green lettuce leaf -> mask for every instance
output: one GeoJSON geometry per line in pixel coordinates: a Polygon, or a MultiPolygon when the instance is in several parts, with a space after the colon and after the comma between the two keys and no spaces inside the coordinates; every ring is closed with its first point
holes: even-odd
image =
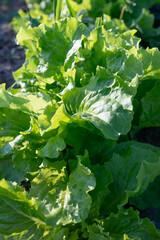
{"type": "Polygon", "coordinates": [[[101,214],[116,212],[119,207],[124,205],[128,202],[128,198],[136,196],[141,194],[145,191],[151,181],[152,182],[160,173],[160,155],[159,148],[153,147],[147,144],[138,143],[134,142],[126,142],[118,144],[114,149],[112,158],[110,161],[106,162],[106,166],[109,168],[112,173],[113,177],[113,183],[110,184],[109,188],[110,192],[107,196],[101,208],[101,214]]]}
{"type": "Polygon", "coordinates": [[[128,30],[128,29],[123,20],[117,19],[116,18],[114,19],[110,17],[112,16],[104,14],[103,17],[103,23],[105,27],[105,29],[110,30],[111,30],[116,33],[119,34],[124,32],[128,30]]]}
{"type": "Polygon", "coordinates": [[[12,160],[7,158],[0,161],[0,179],[1,179],[5,178],[8,182],[9,181],[15,182],[20,185],[21,183],[25,178],[25,176],[20,172],[22,171],[17,170],[14,165],[12,160]]]}
{"type": "Polygon", "coordinates": [[[53,23],[52,27],[48,27],[43,24],[38,27],[33,28],[29,27],[28,29],[21,28],[17,36],[17,39],[19,43],[29,49],[26,58],[26,62],[21,69],[16,72],[14,76],[16,79],[25,80],[33,80],[40,81],[35,84],[40,85],[40,88],[46,88],[47,84],[51,84],[55,82],[55,87],[53,84],[54,90],[56,87],[58,92],[66,83],[66,79],[64,79],[65,71],[71,68],[75,57],[77,53],[77,49],[81,46],[81,38],[82,34],[86,35],[90,34],[85,25],[79,22],[74,18],[67,18],[53,23]],[[58,82],[54,81],[60,81],[58,82]]]}
{"type": "Polygon", "coordinates": [[[44,217],[41,213],[41,208],[40,204],[37,200],[28,198],[27,194],[21,187],[11,184],[3,179],[3,180],[0,181],[0,233],[2,234],[6,234],[8,235],[14,233],[18,233],[26,230],[27,228],[29,232],[33,227],[34,229],[34,225],[41,226],[45,225],[44,221],[44,217]]]}
{"type": "Polygon", "coordinates": [[[19,142],[18,141],[13,151],[12,159],[16,168],[24,174],[28,172],[37,171],[42,162],[42,158],[39,158],[41,157],[37,155],[37,149],[40,148],[41,144],[34,144],[31,139],[29,140],[22,137],[19,142]]]}
{"type": "Polygon", "coordinates": [[[114,140],[118,138],[120,134],[125,134],[129,131],[131,127],[131,123],[133,115],[132,110],[132,89],[130,89],[128,85],[124,83],[121,78],[115,77],[107,72],[104,68],[97,68],[97,73],[95,77],[91,78],[90,82],[87,86],[80,88],[74,88],[70,91],[66,91],[63,97],[63,101],[68,114],[74,118],[78,116],[83,119],[90,122],[98,129],[99,129],[106,139],[110,139],[114,140]]]}
{"type": "MultiPolygon", "coordinates": [[[[99,154],[110,147],[111,146],[115,144],[115,141],[106,141],[103,136],[99,135],[99,133],[94,126],[83,120],[78,117],[70,119],[69,118],[65,121],[65,115],[64,118],[64,122],[62,121],[59,122],[60,126],[58,130],[57,137],[63,139],[66,145],[66,147],[63,152],[60,153],[64,155],[62,156],[65,157],[65,152],[69,146],[70,150],[70,153],[71,151],[74,156],[77,155],[82,155],[84,154],[84,150],[86,149],[89,153],[89,156],[97,158],[95,156],[99,157],[99,154]],[[68,119],[69,119],[69,122],[66,122],[68,119]]],[[[55,118],[58,113],[61,114],[64,109],[64,113],[66,112],[63,105],[63,108],[59,109],[55,115],[55,118]]],[[[53,119],[57,120],[53,117],[52,121],[54,123],[53,119]]],[[[68,115],[67,113],[66,118],[68,115]]],[[[68,162],[68,157],[67,160],[68,162]]]]}
{"type": "Polygon", "coordinates": [[[159,95],[160,87],[159,85],[155,85],[150,91],[146,93],[146,94],[142,99],[142,112],[140,117],[140,121],[139,123],[141,128],[144,127],[159,127],[160,125],[160,115],[159,111],[160,105],[159,107],[160,97],[159,95]]]}
{"type": "Polygon", "coordinates": [[[95,75],[97,66],[105,67],[109,73],[111,72],[117,75],[123,76],[124,81],[131,81],[137,74],[142,75],[142,64],[137,58],[137,50],[139,47],[139,39],[134,37],[135,31],[127,31],[120,35],[108,30],[107,32],[104,27],[105,26],[100,26],[92,30],[89,37],[84,36],[82,39],[82,47],[78,49],[78,56],[77,60],[75,64],[76,68],[76,74],[75,78],[76,86],[82,85],[83,86],[89,82],[89,78],[95,75]],[[132,65],[136,66],[131,71],[131,67],[132,65]]]}
{"type": "MultiPolygon", "coordinates": [[[[108,168],[104,165],[102,165],[96,164],[92,165],[87,151],[86,151],[84,156],[80,156],[79,154],[78,158],[82,163],[92,171],[95,177],[96,181],[96,186],[94,190],[90,192],[90,194],[92,198],[92,204],[89,215],[89,219],[93,219],[99,217],[99,212],[101,205],[108,194],[109,192],[109,186],[110,184],[113,180],[111,173],[108,168]]],[[[74,161],[70,160],[70,166],[72,166],[73,162],[74,161]]]]}
{"type": "Polygon", "coordinates": [[[121,210],[116,214],[112,213],[111,215],[103,219],[97,221],[91,225],[90,225],[86,223],[84,224],[81,230],[84,233],[82,234],[83,238],[81,239],[86,239],[93,240],[91,239],[114,240],[145,240],[145,239],[149,240],[154,239],[154,240],[158,240],[160,236],[160,231],[156,230],[155,225],[146,218],[144,219],[140,219],[139,216],[138,211],[135,211],[131,208],[127,209],[123,209],[121,210]]]}
{"type": "Polygon", "coordinates": [[[147,48],[146,50],[142,49],[139,49],[138,52],[138,57],[142,63],[143,65],[143,75],[141,79],[141,80],[152,79],[159,79],[159,77],[160,69],[159,71],[160,66],[159,62],[160,58],[160,53],[158,49],[157,48],[153,48],[151,49],[147,48]]]}
{"type": "MultiPolygon", "coordinates": [[[[0,210],[1,214],[0,225],[0,239],[14,239],[12,240],[21,239],[38,239],[38,237],[44,239],[53,239],[53,237],[58,237],[55,239],[62,239],[62,237],[67,236],[70,231],[66,228],[60,228],[56,225],[65,225],[71,222],[75,223],[83,221],[87,217],[91,204],[91,198],[88,193],[90,191],[94,189],[95,185],[95,180],[93,175],[89,169],[85,167],[78,160],[78,164],[75,170],[73,170],[68,179],[66,171],[66,165],[64,161],[51,164],[51,166],[47,168],[42,168],[36,175],[32,182],[32,187],[30,193],[28,194],[20,187],[12,183],[12,184],[4,180],[0,180],[0,199],[1,205],[0,210]],[[49,227],[51,225],[57,228],[49,227]],[[35,194],[36,198],[33,197],[35,194]]],[[[70,233],[68,239],[73,239],[73,236],[77,236],[77,232],[73,233],[70,233]]]]}
{"type": "Polygon", "coordinates": [[[27,113],[31,115],[38,115],[42,114],[44,109],[48,104],[51,100],[49,96],[41,93],[40,92],[35,94],[27,93],[28,94],[21,93],[15,94],[15,95],[2,89],[0,89],[0,108],[4,108],[12,110],[18,110],[23,112],[27,114],[27,113]],[[36,105],[35,103],[36,101],[36,105]]]}
{"type": "Polygon", "coordinates": [[[17,136],[22,131],[27,131],[30,125],[30,116],[29,116],[25,113],[20,110],[16,109],[15,111],[14,109],[0,108],[0,138],[3,143],[3,138],[5,141],[5,137],[13,137],[13,138],[17,136]]]}
{"type": "Polygon", "coordinates": [[[61,151],[65,149],[66,145],[63,139],[58,136],[51,138],[43,148],[39,150],[39,154],[41,157],[56,158],[59,156],[59,151],[61,151]]]}
{"type": "Polygon", "coordinates": [[[124,239],[122,238],[126,239],[128,238],[123,236],[128,234],[129,239],[138,240],[158,240],[160,237],[160,233],[157,229],[156,231],[155,225],[146,218],[144,219],[140,219],[137,211],[133,211],[133,209],[131,208],[127,210],[122,210],[117,213],[119,214],[113,214],[113,213],[107,218],[101,221],[102,226],[105,231],[105,232],[109,232],[110,236],[115,240],[124,239]]]}
{"type": "Polygon", "coordinates": [[[160,208],[160,200],[159,202],[160,190],[159,186],[160,180],[160,176],[157,176],[153,182],[149,184],[148,188],[144,191],[144,193],[139,196],[132,198],[129,201],[130,204],[135,205],[138,209],[155,208],[160,208]]]}
{"type": "Polygon", "coordinates": [[[47,168],[42,168],[32,182],[32,187],[30,193],[31,196],[37,197],[44,202],[47,213],[45,215],[47,224],[48,224],[54,227],[58,225],[65,225],[71,223],[78,223],[84,221],[88,216],[91,206],[92,202],[91,198],[88,193],[94,189],[96,184],[94,176],[88,168],[82,165],[79,160],[75,169],[71,173],[68,178],[66,171],[66,165],[64,161],[52,163],[52,167],[47,168]]]}

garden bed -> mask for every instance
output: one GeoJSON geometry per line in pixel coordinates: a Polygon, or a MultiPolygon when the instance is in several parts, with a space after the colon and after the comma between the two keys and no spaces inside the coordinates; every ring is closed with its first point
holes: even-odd
{"type": "MultiPolygon", "coordinates": [[[[158,50],[145,50],[138,47],[138,38],[120,21],[113,20],[108,17],[104,20],[99,18],[93,27],[94,17],[92,11],[89,16],[84,15],[82,20],[86,25],[77,21],[73,9],[68,6],[69,12],[64,14],[68,17],[60,21],[60,12],[55,25],[52,14],[43,12],[41,17],[34,17],[33,11],[30,16],[22,16],[23,26],[17,36],[20,46],[16,42],[16,34],[9,24],[20,8],[27,12],[25,1],[7,1],[3,0],[0,4],[0,83],[6,83],[6,90],[2,87],[0,98],[2,133],[2,147],[0,151],[1,167],[0,173],[5,180],[1,180],[0,191],[0,200],[7,214],[7,203],[12,207],[14,199],[17,199],[17,213],[17,226],[14,233],[11,228],[8,233],[1,231],[0,240],[7,239],[5,234],[16,233],[18,238],[22,231],[22,237],[31,237],[32,230],[37,234],[35,240],[40,238],[49,240],[53,238],[61,240],[62,235],[69,239],[98,239],[102,234],[102,239],[108,239],[108,231],[112,238],[118,233],[124,239],[132,239],[140,236],[142,240],[149,236],[147,240],[159,240],[160,231],[160,191],[155,184],[159,184],[160,178],[158,174],[160,153],[160,138],[159,113],[156,107],[156,101],[159,97],[155,88],[159,88],[158,78],[160,63],[156,63],[157,55],[160,60],[160,54],[158,50]],[[26,224],[25,216],[31,218],[35,225],[35,230],[29,223],[29,229],[18,225],[18,220],[23,209],[27,209],[21,220],[26,224]],[[126,220],[125,233],[117,224],[126,220]],[[13,89],[6,91],[14,82],[14,76],[17,82],[13,89]],[[157,229],[148,221],[146,217],[155,223],[157,229]],[[152,199],[148,199],[149,193],[156,205],[152,206],[152,199]],[[141,221],[134,210],[138,210],[141,221]],[[113,33],[107,29],[112,26],[113,33]],[[154,103],[148,101],[150,96],[154,103]],[[146,56],[150,65],[145,62],[146,56]],[[9,170],[4,169],[7,163],[9,170]],[[18,203],[23,202],[23,208],[18,203]],[[43,27],[43,21],[47,26],[43,27]],[[25,24],[31,28],[24,27],[25,24]],[[142,229],[145,233],[143,237],[142,229]]],[[[151,28],[154,33],[148,40],[144,37],[139,47],[153,47],[154,40],[159,45],[156,37],[157,31],[151,28]]],[[[160,7],[156,4],[149,10],[155,17],[154,27],[158,30],[160,7]]],[[[13,224],[7,220],[4,224],[13,224]]],[[[19,21],[15,27],[19,28],[19,21]]],[[[141,31],[136,34],[142,36],[141,31]]],[[[2,208],[0,214],[3,214],[2,208]]]]}

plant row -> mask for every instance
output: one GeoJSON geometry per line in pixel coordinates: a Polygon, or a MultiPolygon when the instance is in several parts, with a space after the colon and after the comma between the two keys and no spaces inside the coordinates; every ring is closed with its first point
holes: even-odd
{"type": "MultiPolygon", "coordinates": [[[[148,218],[140,218],[139,213],[136,209],[142,210],[151,207],[160,207],[159,195],[160,165],[160,148],[136,141],[136,133],[144,128],[155,127],[160,127],[160,51],[156,48],[141,48],[141,40],[137,36],[136,30],[129,29],[121,19],[113,19],[108,9],[117,6],[121,7],[120,17],[132,16],[128,9],[131,5],[133,9],[138,7],[139,2],[126,1],[105,2],[101,9],[96,1],[88,1],[80,3],[73,3],[73,1],[50,1],[32,2],[33,6],[28,13],[20,11],[13,21],[14,27],[17,32],[17,41],[25,50],[26,58],[23,66],[13,74],[18,88],[12,86],[6,90],[3,83],[0,88],[0,240],[63,240],[156,240],[160,240],[160,232],[148,218]],[[46,4],[51,4],[47,11],[46,4]]],[[[141,7],[142,12],[145,5],[146,1],[141,7]]]]}

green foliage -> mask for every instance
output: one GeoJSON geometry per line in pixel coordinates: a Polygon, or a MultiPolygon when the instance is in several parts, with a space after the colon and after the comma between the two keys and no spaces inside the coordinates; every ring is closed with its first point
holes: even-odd
{"type": "MultiPolygon", "coordinates": [[[[137,35],[142,38],[144,46],[148,46],[152,47],[157,46],[155,47],[160,47],[159,37],[159,33],[160,27],[156,28],[154,27],[155,17],[152,13],[152,7],[157,4],[160,4],[160,0],[144,0],[146,1],[140,0],[105,0],[101,1],[95,0],[84,0],[79,3],[78,4],[76,0],[71,0],[72,5],[73,5],[76,12],[82,11],[82,10],[86,9],[87,11],[87,15],[92,18],[96,20],[96,17],[102,17],[104,13],[114,18],[116,18],[121,20],[123,19],[127,27],[134,29],[137,29],[137,35]]],[[[89,19],[85,17],[85,21],[89,20],[89,19]]]]}
{"type": "MultiPolygon", "coordinates": [[[[143,127],[159,126],[159,84],[160,54],[157,48],[144,50],[139,45],[140,39],[134,36],[137,31],[128,29],[122,21],[106,15],[92,24],[82,22],[87,15],[79,16],[74,15],[86,5],[92,17],[99,15],[103,5],[108,9],[127,6],[126,10],[131,13],[133,6],[131,1],[123,1],[101,2],[96,12],[96,1],[88,1],[72,4],[72,0],[67,2],[71,17],[62,18],[60,2],[52,2],[52,11],[55,3],[55,18],[46,17],[49,1],[41,1],[39,8],[30,10],[30,16],[21,12],[14,22],[17,29],[22,25],[17,35],[17,41],[24,47],[26,54],[26,60],[22,67],[14,73],[15,79],[21,88],[5,90],[2,84],[0,91],[0,240],[19,240],[23,239],[42,240],[60,239],[75,240],[160,240],[160,231],[147,219],[141,219],[138,212],[130,208],[126,210],[125,205],[131,203],[140,209],[151,206],[151,199],[144,202],[144,198],[154,195],[153,202],[159,207],[157,183],[160,175],[160,149],[147,144],[138,143],[133,135],[143,127]],[[45,13],[38,19],[38,14],[42,12],[42,5],[45,13]],[[29,182],[29,189],[25,187],[24,181],[29,182]]],[[[142,7],[146,4],[142,0],[142,7]]]]}

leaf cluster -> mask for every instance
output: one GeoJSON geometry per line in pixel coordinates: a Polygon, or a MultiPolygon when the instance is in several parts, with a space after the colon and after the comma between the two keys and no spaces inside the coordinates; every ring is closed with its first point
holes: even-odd
{"type": "MultiPolygon", "coordinates": [[[[129,30],[120,19],[113,19],[106,14],[103,19],[97,19],[93,24],[87,25],[74,17],[66,17],[59,19],[47,17],[46,13],[39,19],[33,18],[38,14],[37,8],[30,11],[30,20],[28,13],[14,20],[18,30],[17,41],[25,49],[26,59],[22,67],[14,73],[14,77],[20,88],[15,89],[12,85],[7,91],[2,84],[0,90],[0,240],[40,239],[49,240],[53,239],[82,240],[160,240],[160,233],[149,219],[143,219],[139,217],[139,212],[132,209],[131,205],[140,209],[154,206],[159,207],[160,203],[157,199],[159,190],[160,162],[160,149],[149,144],[141,143],[136,140],[136,133],[145,127],[159,127],[159,98],[160,86],[159,82],[160,54],[158,48],[144,49],[139,46],[140,39],[135,36],[136,30],[129,30]]],[[[56,15],[60,6],[56,5],[56,15]]]]}

